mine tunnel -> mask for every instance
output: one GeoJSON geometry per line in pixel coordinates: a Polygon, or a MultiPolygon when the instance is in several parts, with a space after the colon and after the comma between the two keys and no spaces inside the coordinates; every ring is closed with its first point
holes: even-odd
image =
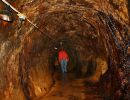
{"type": "Polygon", "coordinates": [[[63,0],[1,0],[0,3],[0,96],[1,100],[130,100],[130,40],[129,15],[129,1],[123,0],[63,0]],[[61,61],[59,59],[59,53],[62,49],[65,51],[68,58],[67,65],[67,70],[63,73],[61,61]]]}

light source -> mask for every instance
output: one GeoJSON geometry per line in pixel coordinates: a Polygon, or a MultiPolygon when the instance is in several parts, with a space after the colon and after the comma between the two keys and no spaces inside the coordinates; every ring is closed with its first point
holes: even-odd
{"type": "Polygon", "coordinates": [[[6,10],[2,10],[0,13],[0,19],[8,22],[12,22],[13,21],[13,17],[10,12],[6,10]]]}

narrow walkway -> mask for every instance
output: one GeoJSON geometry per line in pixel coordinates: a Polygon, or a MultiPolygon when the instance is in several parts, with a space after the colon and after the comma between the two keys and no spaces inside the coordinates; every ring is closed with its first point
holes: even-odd
{"type": "Polygon", "coordinates": [[[100,92],[99,91],[100,86],[99,88],[99,86],[95,84],[96,85],[89,83],[85,82],[85,78],[76,78],[76,76],[72,73],[66,73],[65,76],[61,76],[61,74],[59,74],[55,75],[56,79],[56,83],[50,92],[42,99],[40,100],[103,100],[103,99],[100,92]]]}

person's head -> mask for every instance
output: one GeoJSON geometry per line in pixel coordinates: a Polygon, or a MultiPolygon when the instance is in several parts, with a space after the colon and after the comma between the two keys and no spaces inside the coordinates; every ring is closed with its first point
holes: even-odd
{"type": "Polygon", "coordinates": [[[60,44],[60,50],[64,50],[63,44],[62,40],[59,44],[60,44]]]}
{"type": "Polygon", "coordinates": [[[63,46],[63,42],[61,40],[60,45],[61,46],[63,46]]]}

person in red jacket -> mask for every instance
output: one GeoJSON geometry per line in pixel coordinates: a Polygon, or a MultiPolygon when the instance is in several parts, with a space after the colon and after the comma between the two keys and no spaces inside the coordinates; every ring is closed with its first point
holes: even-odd
{"type": "Polygon", "coordinates": [[[62,48],[61,49],[58,54],[58,58],[60,65],[61,63],[61,67],[62,73],[63,73],[67,72],[67,66],[69,59],[69,57],[66,51],[62,48]]]}

